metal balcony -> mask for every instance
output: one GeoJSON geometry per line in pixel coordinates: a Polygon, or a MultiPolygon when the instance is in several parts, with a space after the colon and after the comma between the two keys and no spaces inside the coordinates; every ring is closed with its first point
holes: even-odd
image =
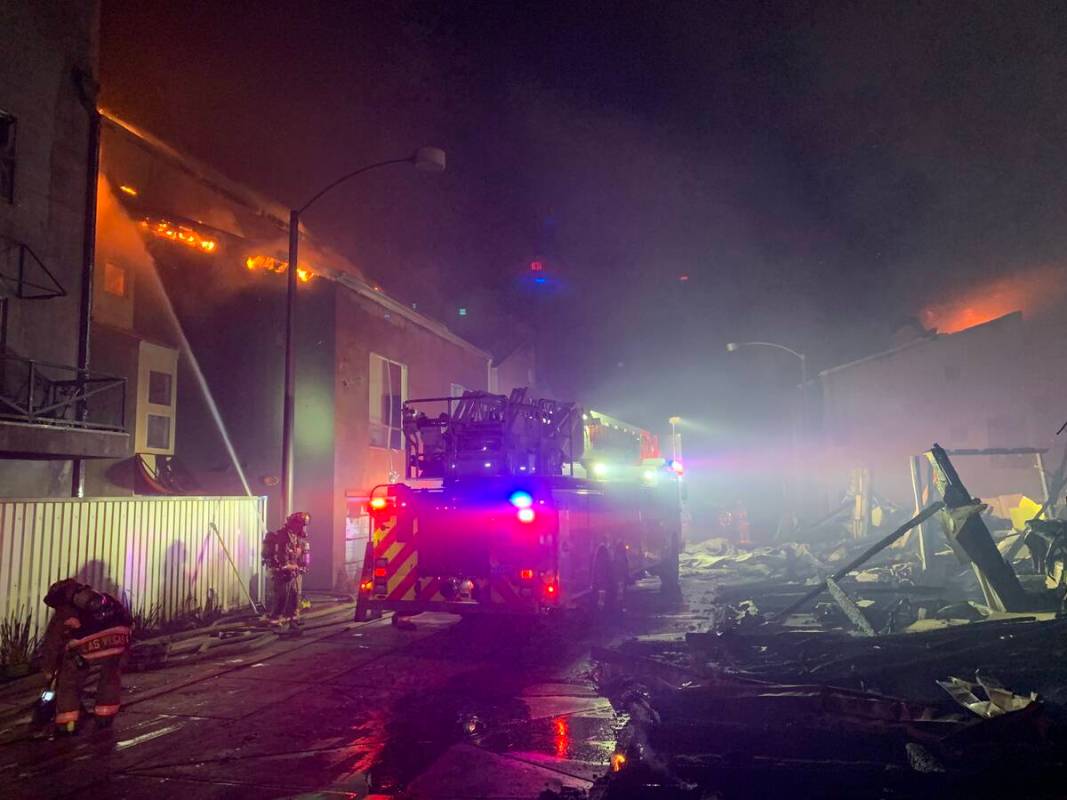
{"type": "Polygon", "coordinates": [[[79,371],[76,367],[22,358],[8,354],[0,354],[0,419],[35,425],[125,433],[126,378],[79,371]]]}

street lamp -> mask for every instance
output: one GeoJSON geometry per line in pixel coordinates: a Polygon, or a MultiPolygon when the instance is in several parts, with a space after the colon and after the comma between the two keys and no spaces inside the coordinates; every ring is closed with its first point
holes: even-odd
{"type": "Polygon", "coordinates": [[[746,347],[769,347],[787,352],[799,359],[801,372],[801,387],[807,382],[806,362],[806,358],[804,354],[783,345],[769,342],[755,341],[751,342],[731,342],[726,344],[726,351],[733,352],[746,347]]]}
{"type": "Polygon", "coordinates": [[[680,441],[677,431],[677,427],[681,422],[681,418],[677,416],[672,416],[667,420],[671,426],[672,460],[676,462],[680,459],[681,454],[680,441]]]}
{"type": "Polygon", "coordinates": [[[446,154],[439,148],[426,146],[420,148],[410,157],[387,160],[367,165],[346,174],[326,186],[299,208],[290,210],[289,227],[289,246],[287,278],[285,352],[281,482],[282,486],[282,515],[284,520],[292,512],[293,490],[293,443],[295,383],[294,312],[297,284],[300,215],[307,211],[311,205],[332,189],[356,176],[378,168],[396,164],[410,164],[421,171],[440,172],[446,168],[446,154]]]}

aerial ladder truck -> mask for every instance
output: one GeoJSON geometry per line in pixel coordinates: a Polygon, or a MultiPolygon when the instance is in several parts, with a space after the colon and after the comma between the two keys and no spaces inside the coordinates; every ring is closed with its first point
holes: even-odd
{"type": "Polygon", "coordinates": [[[401,408],[406,463],[404,481],[375,487],[367,499],[370,533],[360,579],[355,618],[364,620],[388,609],[404,616],[431,610],[465,615],[495,613],[535,615],[579,607],[608,610],[619,604],[625,586],[644,572],[658,573],[665,591],[677,591],[679,550],[682,546],[681,466],[659,457],[657,441],[649,433],[567,402],[530,398],[526,389],[517,389],[508,396],[469,391],[458,397],[409,400],[401,408]]]}

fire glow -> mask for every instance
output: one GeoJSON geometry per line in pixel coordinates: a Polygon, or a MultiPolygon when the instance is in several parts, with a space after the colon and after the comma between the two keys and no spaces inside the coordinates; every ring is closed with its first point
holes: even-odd
{"type": "MultiPolygon", "coordinates": [[[[288,269],[288,262],[270,256],[260,255],[248,256],[245,261],[246,268],[250,271],[261,270],[278,274],[284,274],[288,269]]],[[[313,275],[309,268],[305,266],[301,266],[297,268],[297,277],[299,281],[306,283],[310,281],[313,275]]]]}
{"type": "Polygon", "coordinates": [[[165,219],[155,219],[147,218],[140,223],[153,234],[158,237],[172,241],[179,242],[195,250],[205,253],[212,253],[218,248],[218,241],[204,236],[193,229],[186,226],[175,224],[165,219]]]}
{"type": "Polygon", "coordinates": [[[988,322],[1013,312],[1021,311],[1027,316],[1038,314],[1055,306],[1062,301],[1067,293],[1064,268],[1040,267],[987,281],[967,289],[956,299],[925,307],[920,313],[921,321],[926,328],[936,328],[940,333],[951,334],[988,322]]]}

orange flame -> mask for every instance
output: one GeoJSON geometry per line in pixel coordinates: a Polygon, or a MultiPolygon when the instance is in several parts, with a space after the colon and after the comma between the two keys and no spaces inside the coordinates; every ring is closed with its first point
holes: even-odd
{"type": "MultiPolygon", "coordinates": [[[[262,270],[269,272],[281,274],[288,270],[288,262],[270,256],[262,255],[257,255],[253,256],[248,256],[245,261],[245,266],[249,271],[262,270]]],[[[305,265],[297,267],[297,277],[300,282],[306,283],[310,281],[314,273],[305,265]]]]}
{"type": "Polygon", "coordinates": [[[218,246],[218,241],[204,236],[189,227],[175,224],[165,219],[155,219],[147,218],[142,221],[141,225],[158,237],[182,243],[201,252],[208,253],[214,252],[218,246]]]}
{"type": "Polygon", "coordinates": [[[956,299],[929,305],[920,312],[920,319],[926,328],[935,328],[942,333],[954,333],[985,323],[1019,310],[1028,316],[1039,314],[1057,305],[1067,296],[1067,270],[1055,267],[1039,267],[990,280],[967,289],[956,299]]]}

